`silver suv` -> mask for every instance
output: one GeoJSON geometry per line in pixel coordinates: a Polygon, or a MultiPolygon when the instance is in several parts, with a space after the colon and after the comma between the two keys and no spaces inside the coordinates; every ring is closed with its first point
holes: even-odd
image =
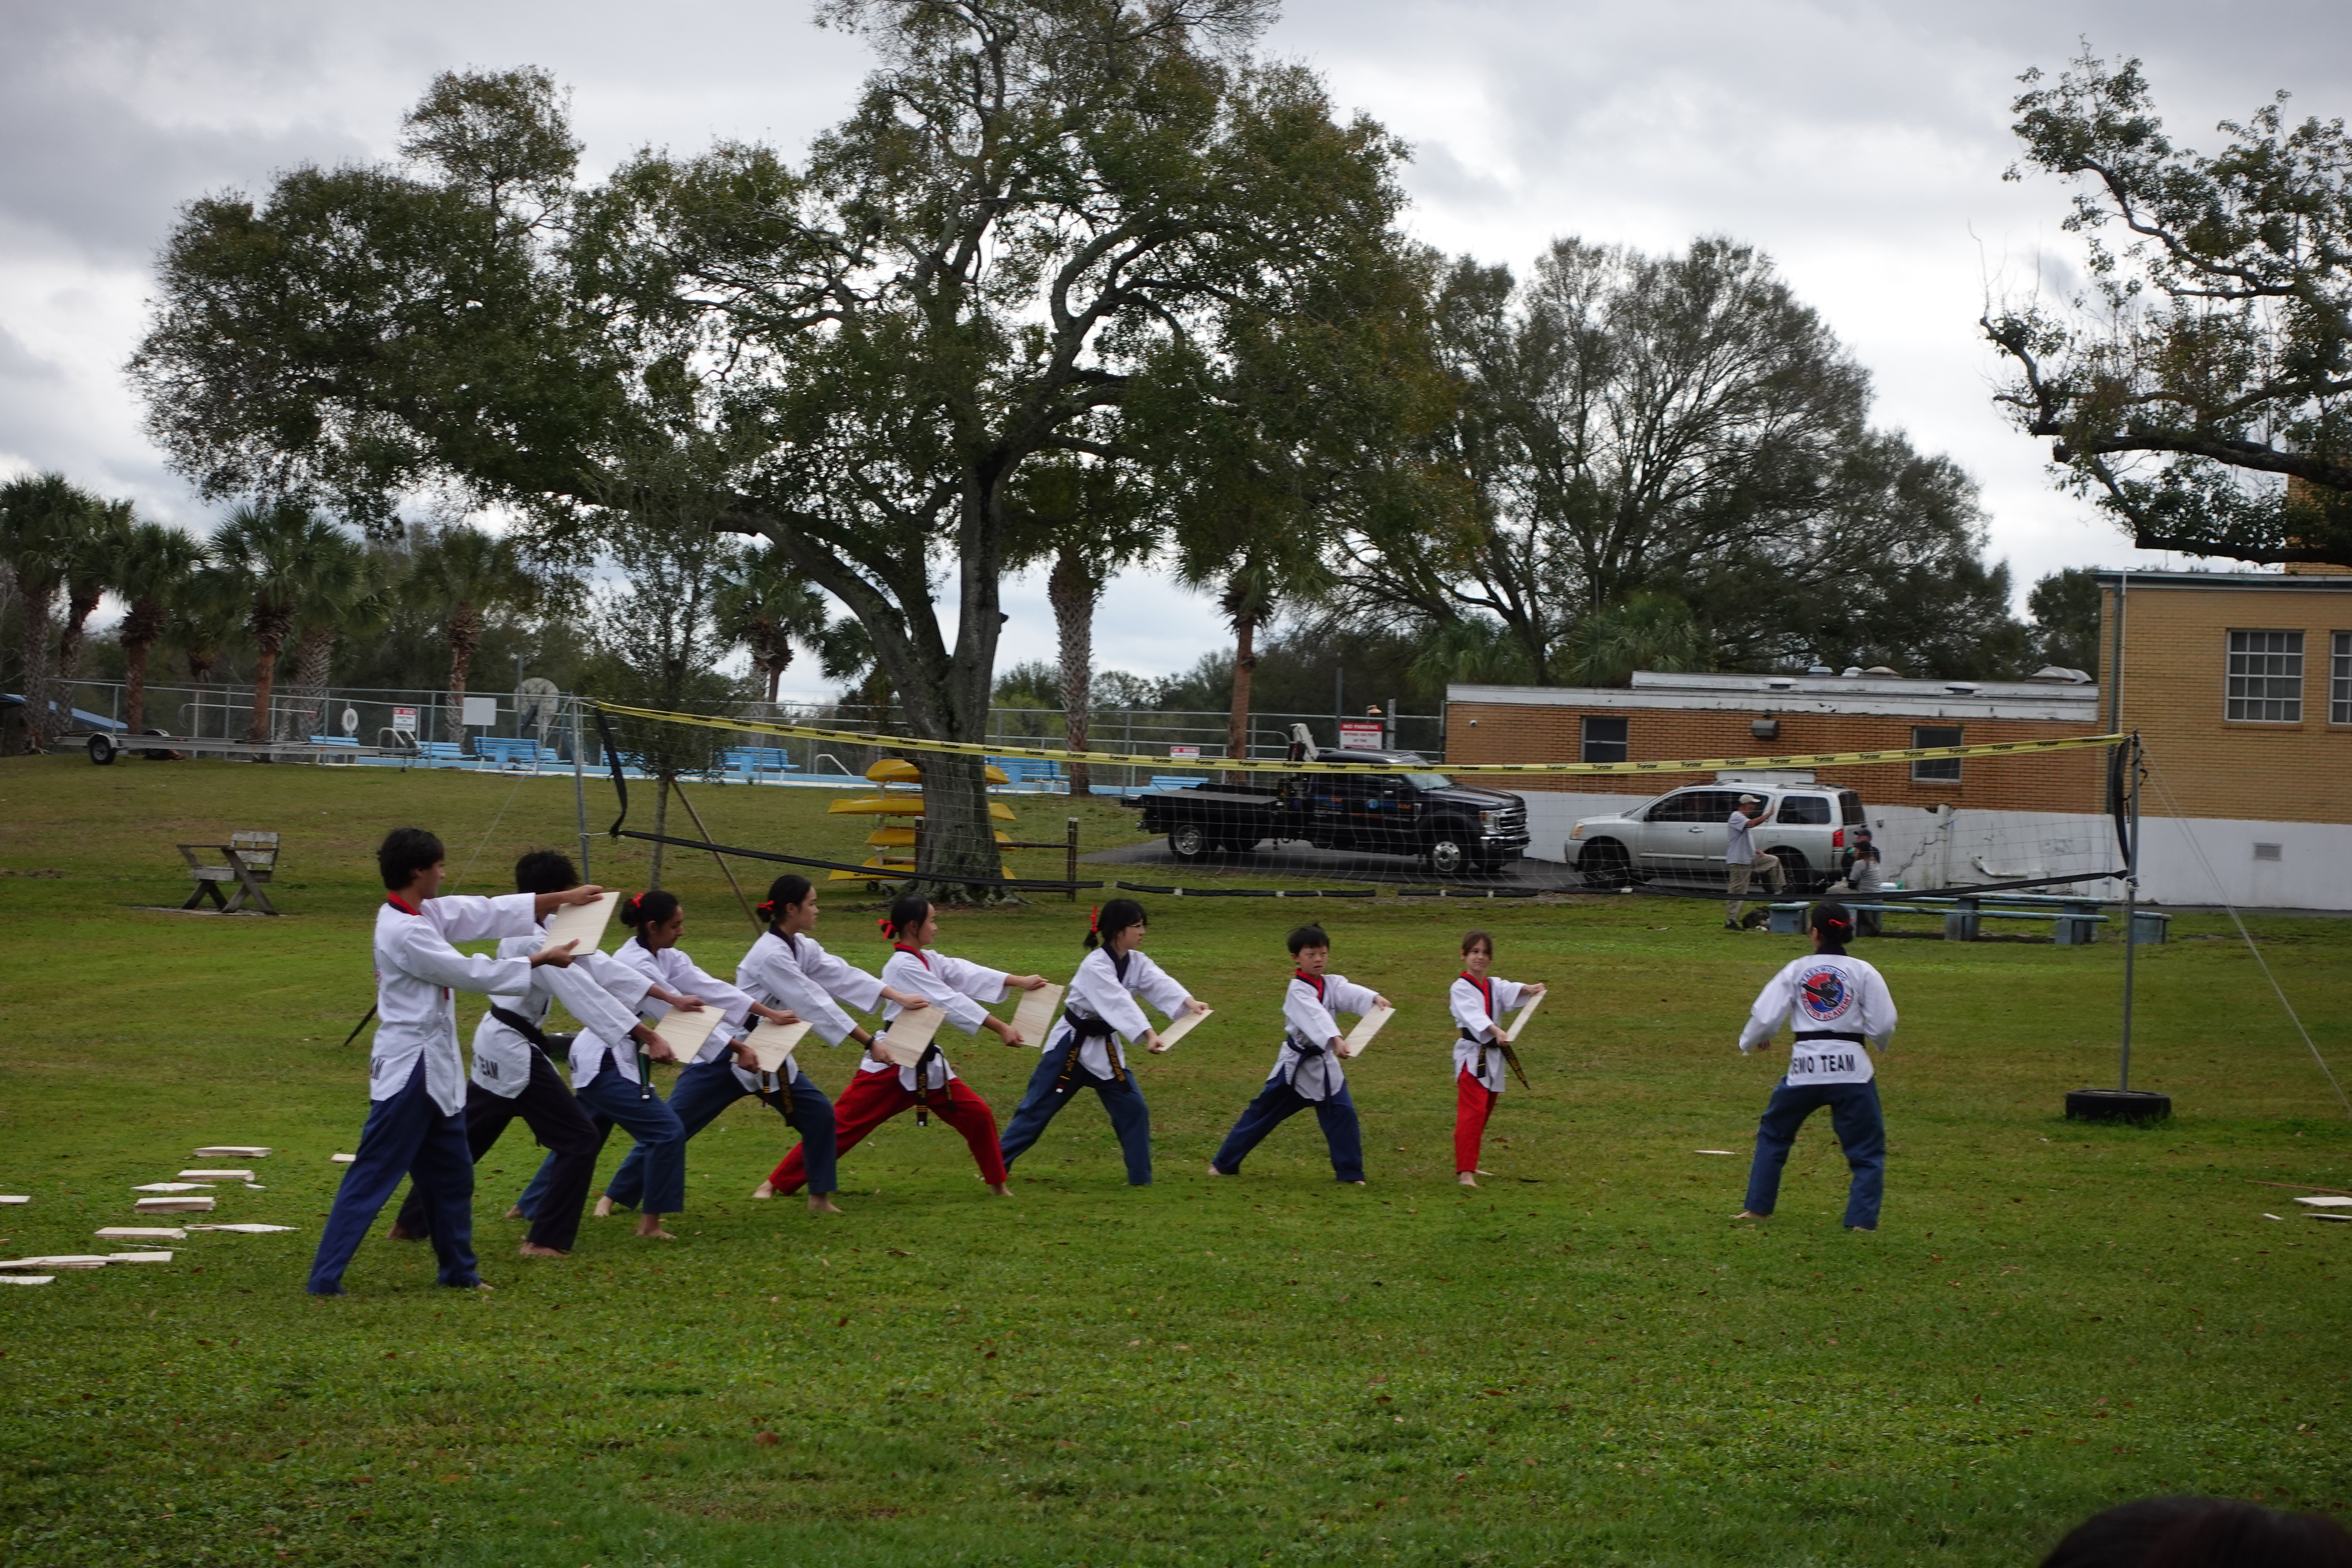
{"type": "Polygon", "coordinates": [[[1836,879],[1851,829],[1865,825],[1865,809],[1858,793],[1829,784],[1719,782],[1679,789],[1621,814],[1581,819],[1575,824],[1566,845],[1566,858],[1591,888],[1613,888],[1647,881],[1721,886],[1726,877],[1727,821],[1744,794],[1764,797],[1768,816],[1750,831],[1756,850],[1780,858],[1788,875],[1787,890],[1792,894],[1821,890],[1836,879]]]}

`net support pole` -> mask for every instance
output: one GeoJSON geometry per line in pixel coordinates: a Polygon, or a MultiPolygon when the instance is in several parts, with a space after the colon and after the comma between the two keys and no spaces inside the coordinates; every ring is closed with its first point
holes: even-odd
{"type": "Polygon", "coordinates": [[[2118,1091],[2129,1091],[2137,936],[2137,910],[2140,848],[2140,784],[2142,769],[2138,737],[2136,731],[2126,744],[2126,813],[2129,827],[2126,858],[2125,943],[2118,1091]]]}
{"type": "MultiPolygon", "coordinates": [[[[1077,879],[1079,818],[1071,816],[1066,822],[1066,881],[1075,884],[1077,879]]],[[[1075,904],[1076,889],[1074,885],[1066,895],[1066,900],[1075,904]]]]}
{"type": "Polygon", "coordinates": [[[742,907],[747,918],[757,927],[764,928],[765,924],[751,907],[724,855],[716,847],[709,832],[694,805],[684,794],[682,786],[673,782],[672,788],[707,845],[713,845],[709,851],[742,907]]]}
{"type": "Polygon", "coordinates": [[[590,866],[590,837],[584,803],[583,752],[580,704],[575,697],[570,704],[571,713],[570,733],[575,791],[576,828],[580,851],[580,872],[583,882],[593,882],[590,866]]]}

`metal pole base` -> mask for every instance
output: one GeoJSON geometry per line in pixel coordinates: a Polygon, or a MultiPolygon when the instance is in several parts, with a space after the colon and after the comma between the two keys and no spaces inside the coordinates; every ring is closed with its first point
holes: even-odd
{"type": "Polygon", "coordinates": [[[2084,1089],[2067,1092],[2064,1111],[2068,1120],[2118,1121],[2143,1123],[2168,1120],[2173,1112],[2170,1096],[2148,1090],[2084,1089]]]}

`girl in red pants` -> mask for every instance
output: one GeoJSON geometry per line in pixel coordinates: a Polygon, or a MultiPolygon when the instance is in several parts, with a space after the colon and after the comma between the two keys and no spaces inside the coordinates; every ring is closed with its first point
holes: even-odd
{"type": "Polygon", "coordinates": [[[1454,1142],[1458,1182],[1466,1187],[1478,1185],[1479,1160],[1484,1132],[1494,1105],[1507,1086],[1508,1071],[1499,1020],[1529,997],[1544,994],[1545,984],[1516,983],[1492,976],[1493,942],[1486,931],[1472,930],[1461,941],[1464,969],[1449,988],[1450,1009],[1459,1030],[1452,1057],[1456,1069],[1457,1106],[1454,1142]]]}
{"type": "MultiPolygon", "coordinates": [[[[874,1129],[909,1109],[936,1113],[962,1134],[992,1194],[1009,1195],[994,1117],[987,1103],[961,1081],[939,1047],[933,1044],[915,1067],[899,1068],[868,1050],[850,1084],[835,1103],[836,1156],[845,1154],[874,1129]]],[[[1034,990],[1047,984],[1042,975],[1013,976],[930,950],[937,934],[937,919],[929,900],[908,894],[896,900],[881,924],[894,949],[880,975],[884,985],[921,997],[945,1013],[944,1022],[973,1035],[984,1026],[1015,1047],[1027,1043],[1013,1026],[985,1012],[980,1004],[1001,1001],[1011,989],[1034,990]]],[[[806,1180],[803,1149],[796,1145],[769,1177],[773,1191],[789,1195],[806,1180]]],[[[902,1010],[894,1001],[884,1007],[885,1034],[902,1010]]]]}

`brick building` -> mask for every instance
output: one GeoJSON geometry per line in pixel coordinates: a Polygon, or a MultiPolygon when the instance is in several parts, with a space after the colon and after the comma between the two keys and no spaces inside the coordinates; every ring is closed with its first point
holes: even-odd
{"type": "MultiPolygon", "coordinates": [[[[1975,743],[2138,730],[2154,770],[2144,802],[2143,891],[2157,902],[2352,910],[2352,570],[2308,567],[2279,573],[2119,572],[2103,574],[2102,684],[1948,682],[1854,674],[1840,677],[1636,674],[1625,689],[1454,685],[1448,690],[1446,754],[1449,762],[1631,761],[1783,755],[1975,743]]],[[[1824,767],[1818,775],[1862,793],[1892,862],[1933,866],[1957,882],[2058,874],[2119,865],[2104,799],[2106,752],[2089,749],[2039,757],[1824,767]]],[[[1629,779],[1576,774],[1526,786],[1535,858],[1557,859],[1574,819],[1624,809],[1706,773],[1629,779]]]]}
{"type": "Polygon", "coordinates": [[[2254,907],[2352,909],[2352,573],[2341,568],[2291,567],[2283,574],[2120,572],[2102,574],[2102,661],[2111,673],[2103,713],[2108,725],[2141,732],[2156,779],[2145,798],[2149,875],[2161,898],[2185,902],[2212,902],[2216,882],[2234,902],[2254,907]]]}

